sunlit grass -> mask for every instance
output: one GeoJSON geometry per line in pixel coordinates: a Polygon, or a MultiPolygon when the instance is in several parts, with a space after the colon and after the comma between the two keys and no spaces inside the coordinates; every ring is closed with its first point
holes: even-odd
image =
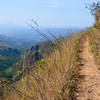
{"type": "MultiPolygon", "coordinates": [[[[92,27],[88,32],[89,41],[90,47],[95,59],[97,66],[100,66],[100,30],[94,27],[92,27]]],[[[97,68],[100,69],[100,67],[97,68]]]]}
{"type": "Polygon", "coordinates": [[[27,75],[20,80],[20,81],[15,83],[16,88],[14,91],[14,89],[9,92],[5,93],[7,94],[3,97],[7,99],[6,100],[43,100],[69,100],[73,98],[74,98],[75,84],[76,86],[78,73],[79,67],[78,69],[79,49],[79,44],[81,35],[80,34],[76,34],[78,35],[71,36],[66,39],[64,39],[59,42],[59,46],[58,46],[55,48],[53,54],[52,52],[48,58],[41,59],[43,60],[38,61],[38,66],[36,70],[31,72],[31,74],[27,75]],[[18,92],[19,90],[20,92],[20,93],[18,92]]]}

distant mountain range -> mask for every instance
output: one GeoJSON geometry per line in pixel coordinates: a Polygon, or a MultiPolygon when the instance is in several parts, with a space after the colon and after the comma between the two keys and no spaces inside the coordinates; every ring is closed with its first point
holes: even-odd
{"type": "MultiPolygon", "coordinates": [[[[15,39],[16,37],[16,39],[20,39],[28,42],[29,43],[34,43],[32,44],[46,40],[44,37],[40,37],[42,36],[33,30],[28,26],[20,26],[13,24],[0,24],[0,34],[5,35],[9,37],[11,37],[15,39]]],[[[50,38],[52,38],[49,33],[51,32],[53,34],[58,37],[60,36],[58,35],[67,36],[73,33],[79,32],[83,29],[77,28],[39,28],[39,31],[43,33],[44,34],[45,34],[50,38]]]]}
{"type": "Polygon", "coordinates": [[[10,37],[4,35],[0,35],[0,47],[3,46],[15,48],[22,49],[28,48],[27,47],[34,44],[33,42],[29,41],[25,40],[27,41],[19,39],[11,37],[10,37]]]}

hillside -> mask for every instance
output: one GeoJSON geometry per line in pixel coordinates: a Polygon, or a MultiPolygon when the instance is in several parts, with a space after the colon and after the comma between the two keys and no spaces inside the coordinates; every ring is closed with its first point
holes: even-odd
{"type": "Polygon", "coordinates": [[[9,46],[15,48],[22,49],[22,50],[26,48],[31,45],[33,45],[33,43],[29,41],[21,40],[23,39],[18,39],[14,37],[12,38],[4,35],[0,35],[0,46],[9,46]]]}
{"type": "Polygon", "coordinates": [[[27,66],[34,66],[34,63],[39,60],[43,58],[48,56],[51,52],[52,50],[51,51],[51,46],[50,42],[46,41],[44,42],[42,42],[30,47],[27,49],[25,51],[23,56],[25,56],[23,60],[24,65],[27,66]]]}
{"type": "MultiPolygon", "coordinates": [[[[70,36],[68,38],[59,40],[59,41],[56,45],[56,46],[48,57],[43,56],[43,58],[37,62],[36,67],[37,68],[29,70],[29,73],[26,73],[20,80],[15,83],[11,84],[7,81],[5,80],[0,82],[2,83],[1,88],[2,89],[1,93],[1,98],[7,100],[35,100],[81,100],[85,100],[89,99],[98,100],[100,99],[99,92],[99,84],[100,80],[99,75],[100,75],[99,66],[100,57],[99,52],[99,43],[100,33],[99,35],[100,30],[94,26],[89,29],[76,35],[70,36]],[[3,89],[3,87],[10,88],[10,91],[6,90],[3,89]],[[6,95],[2,94],[6,93],[6,95]]],[[[33,61],[32,56],[34,59],[34,54],[35,54],[34,50],[40,50],[35,48],[39,47],[39,45],[38,45],[28,48],[25,53],[27,55],[26,60],[25,62],[29,61],[33,61]]],[[[29,64],[31,67],[31,63],[26,63],[29,64]]],[[[18,76],[20,76],[20,73],[18,73],[18,76]]]]}
{"type": "Polygon", "coordinates": [[[0,3],[0,100],[100,100],[100,0],[1,0],[0,3]]]}
{"type": "MultiPolygon", "coordinates": [[[[23,99],[30,100],[36,100],[40,99],[45,100],[52,100],[56,99],[57,100],[60,98],[66,99],[70,97],[71,98],[70,96],[74,94],[70,94],[70,92],[72,92],[74,93],[73,87],[76,83],[76,79],[78,70],[78,63],[79,41],[81,36],[80,34],[78,35],[72,36],[64,40],[60,40],[59,42],[59,46],[57,43],[57,47],[54,49],[53,53],[50,54],[48,58],[40,59],[42,60],[38,61],[38,64],[35,70],[34,69],[32,70],[31,68],[31,73],[27,74],[20,80],[14,84],[11,85],[7,83],[7,87],[11,88],[11,92],[10,90],[9,94],[6,90],[7,94],[6,97],[3,97],[7,100],[13,100],[10,98],[14,98],[16,100],[18,99],[23,100],[23,99]]],[[[6,82],[5,80],[4,83],[6,82]]]]}
{"type": "Polygon", "coordinates": [[[50,48],[50,45],[46,42],[38,44],[27,49],[26,50],[24,54],[24,66],[21,67],[24,68],[23,72],[20,70],[15,73],[18,77],[22,76],[21,79],[12,84],[8,81],[4,80],[1,81],[1,90],[0,94],[2,95],[1,98],[7,100],[34,100],[74,100],[72,99],[79,100],[92,99],[97,100],[96,98],[100,99],[98,98],[100,97],[95,95],[98,94],[99,96],[99,92],[95,92],[99,89],[99,69],[99,63],[94,63],[96,62],[94,61],[99,62],[99,54],[97,54],[99,50],[99,45],[96,43],[99,43],[99,36],[100,38],[99,32],[100,30],[94,26],[89,29],[83,32],[68,37],[64,39],[61,38],[57,43],[56,42],[55,48],[50,48]],[[28,70],[28,68],[33,66],[36,68],[32,68],[28,70]],[[45,57],[46,52],[50,54],[46,56],[45,57]],[[35,66],[34,62],[36,61],[38,62],[35,66]],[[97,32],[96,35],[92,33],[97,32]],[[52,51],[49,49],[51,49],[54,51],[50,52],[48,51],[52,51]],[[96,84],[93,84],[94,80],[96,84]],[[7,89],[5,91],[4,87],[5,88],[7,89]],[[8,88],[10,89],[8,92],[8,88]],[[23,73],[23,77],[22,74],[22,72],[23,73]],[[97,77],[97,79],[94,78],[97,77]]]}
{"type": "MultiPolygon", "coordinates": [[[[39,43],[32,46],[28,48],[24,51],[24,50],[27,46],[25,46],[26,45],[27,45],[25,42],[25,45],[24,44],[23,42],[21,42],[22,44],[20,45],[19,46],[20,41],[15,39],[15,40],[12,38],[11,38],[1,35],[0,40],[1,40],[0,45],[0,72],[1,70],[0,78],[5,78],[5,76],[8,80],[9,79],[13,78],[16,73],[18,70],[22,70],[22,65],[24,64],[26,68],[25,69],[29,68],[30,69],[37,61],[38,60],[42,59],[42,58],[47,56],[50,52],[51,51],[50,48],[51,46],[49,42],[48,41],[39,43]],[[26,57],[23,57],[24,56],[26,57]]],[[[29,43],[28,45],[29,46],[29,43]]]]}
{"type": "Polygon", "coordinates": [[[10,69],[14,70],[14,65],[18,60],[19,62],[20,58],[21,52],[17,49],[7,46],[2,45],[2,47],[0,44],[0,78],[8,77],[12,77],[13,73],[9,74],[11,72],[7,72],[6,74],[6,70],[10,69]]]}
{"type": "MultiPolygon", "coordinates": [[[[14,82],[13,83],[9,81],[4,79],[0,81],[0,99],[3,100],[100,100],[100,48],[100,21],[97,20],[100,19],[100,16],[98,16],[96,17],[98,17],[95,24],[90,28],[84,31],[70,36],[66,38],[61,38],[56,40],[56,42],[54,41],[50,42],[53,46],[50,45],[48,41],[33,46],[27,49],[26,50],[23,55],[22,65],[21,66],[22,70],[17,70],[16,75],[19,79],[14,82]]],[[[3,54],[2,56],[1,54],[0,59],[4,59],[3,54]]],[[[99,10],[99,15],[100,15],[100,11],[99,10]]],[[[96,14],[98,15],[98,11],[96,14]]]]}
{"type": "Polygon", "coordinates": [[[16,39],[17,38],[12,38],[2,35],[0,35],[0,79],[3,78],[7,78],[8,79],[12,78],[15,73],[17,69],[16,70],[15,64],[20,61],[22,53],[26,47],[30,46],[31,44],[22,40],[16,39]]]}

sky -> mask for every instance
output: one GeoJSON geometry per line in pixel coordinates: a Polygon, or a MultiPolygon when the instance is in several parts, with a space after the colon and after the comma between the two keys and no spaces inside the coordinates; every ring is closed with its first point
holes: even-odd
{"type": "Polygon", "coordinates": [[[31,19],[33,19],[37,21],[39,25],[39,26],[44,27],[86,27],[91,26],[94,22],[94,17],[90,14],[89,10],[85,8],[85,3],[90,3],[88,2],[97,1],[95,0],[0,0],[0,24],[11,24],[22,25],[26,25],[27,22],[31,19]]]}

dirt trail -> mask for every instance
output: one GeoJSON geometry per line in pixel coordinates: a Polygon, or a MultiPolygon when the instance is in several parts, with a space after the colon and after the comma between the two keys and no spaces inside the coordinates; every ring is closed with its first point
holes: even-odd
{"type": "Polygon", "coordinates": [[[78,91],[77,96],[77,100],[100,100],[100,70],[98,70],[96,65],[95,62],[95,61],[92,54],[89,49],[89,44],[88,39],[86,36],[85,38],[82,42],[81,48],[80,59],[80,64],[81,62],[80,67],[80,71],[79,80],[78,91]]]}

